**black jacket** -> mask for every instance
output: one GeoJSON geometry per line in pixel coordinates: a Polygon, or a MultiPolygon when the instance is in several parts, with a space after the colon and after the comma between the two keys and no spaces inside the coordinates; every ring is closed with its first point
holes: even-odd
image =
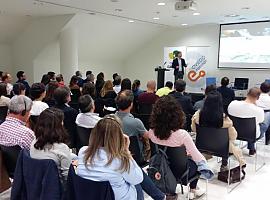
{"type": "MultiPolygon", "coordinates": [[[[180,69],[175,68],[178,66],[179,67],[178,57],[177,59],[176,57],[173,61],[172,66],[173,69],[174,67],[174,75],[177,75],[179,70],[180,69]]],[[[181,61],[182,71],[184,75],[184,67],[187,67],[185,60],[182,58],[181,57],[181,61]]]]}
{"type": "Polygon", "coordinates": [[[191,103],[191,98],[188,96],[184,95],[180,92],[175,92],[171,94],[169,94],[176,98],[177,102],[179,103],[183,110],[183,112],[187,115],[193,115],[195,112],[193,108],[192,101],[191,103]]]}

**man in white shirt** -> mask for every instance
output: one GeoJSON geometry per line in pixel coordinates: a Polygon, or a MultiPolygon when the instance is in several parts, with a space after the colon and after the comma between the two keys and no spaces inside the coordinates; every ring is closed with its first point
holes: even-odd
{"type": "Polygon", "coordinates": [[[13,85],[11,84],[12,80],[12,76],[8,73],[5,73],[2,77],[2,82],[6,83],[7,87],[7,95],[10,96],[11,94],[12,89],[13,91],[13,85]]]}
{"type": "MultiPolygon", "coordinates": [[[[255,117],[256,119],[256,138],[260,138],[262,135],[261,136],[260,125],[258,125],[264,121],[264,110],[256,105],[256,101],[257,101],[259,97],[261,92],[259,88],[254,87],[249,90],[246,99],[243,101],[239,101],[235,100],[230,103],[228,107],[228,113],[231,115],[236,117],[247,118],[255,117]]],[[[248,143],[249,155],[251,156],[255,154],[256,152],[254,143],[248,143]]]]}
{"type": "Polygon", "coordinates": [[[115,77],[114,82],[115,86],[113,88],[116,94],[118,94],[121,90],[121,75],[120,77],[119,75],[115,77]]]}

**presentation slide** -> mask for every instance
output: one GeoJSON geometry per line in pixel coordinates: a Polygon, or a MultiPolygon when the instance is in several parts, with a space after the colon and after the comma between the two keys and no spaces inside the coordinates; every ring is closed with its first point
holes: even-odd
{"type": "Polygon", "coordinates": [[[254,22],[250,23],[232,24],[227,24],[221,25],[220,32],[219,62],[219,68],[230,68],[253,69],[261,69],[270,68],[270,22],[254,22]]]}

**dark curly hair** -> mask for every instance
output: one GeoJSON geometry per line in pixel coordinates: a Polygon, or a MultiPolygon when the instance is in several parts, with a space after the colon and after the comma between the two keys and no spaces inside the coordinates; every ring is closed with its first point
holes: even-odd
{"type": "Polygon", "coordinates": [[[38,119],[35,129],[36,142],[34,145],[35,149],[43,150],[46,144],[47,145],[52,145],[55,143],[67,143],[67,139],[68,137],[62,123],[64,118],[64,114],[60,109],[54,108],[48,108],[41,113],[38,119]]]}
{"type": "Polygon", "coordinates": [[[165,96],[164,96],[157,100],[153,107],[153,109],[150,118],[150,128],[154,130],[154,132],[155,136],[159,138],[160,140],[164,140],[168,139],[171,135],[172,131],[176,131],[179,129],[183,128],[183,126],[185,122],[185,115],[181,107],[178,103],[175,98],[169,95],[165,96]]]}

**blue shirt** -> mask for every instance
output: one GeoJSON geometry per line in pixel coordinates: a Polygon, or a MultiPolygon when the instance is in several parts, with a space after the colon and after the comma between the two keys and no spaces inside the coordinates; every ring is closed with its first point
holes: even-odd
{"type": "Polygon", "coordinates": [[[107,162],[108,162],[108,158],[107,154],[105,150],[101,148],[95,156],[93,161],[93,165],[87,165],[87,169],[84,163],[85,150],[88,148],[85,146],[80,149],[78,156],[78,161],[77,174],[85,179],[89,179],[95,181],[109,181],[111,185],[115,195],[115,199],[120,200],[137,200],[137,192],[134,185],[140,184],[143,179],[143,174],[141,169],[132,158],[130,161],[130,170],[128,173],[127,171],[123,172],[118,169],[121,165],[121,161],[118,159],[114,159],[110,165],[106,166],[107,162]]]}

